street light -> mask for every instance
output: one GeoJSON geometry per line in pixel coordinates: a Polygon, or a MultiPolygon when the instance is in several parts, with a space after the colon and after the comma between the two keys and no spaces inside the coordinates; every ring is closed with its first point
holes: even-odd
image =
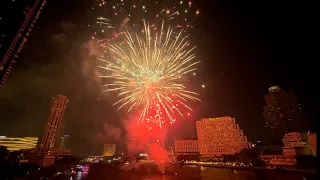
{"type": "Polygon", "coordinates": [[[69,135],[65,135],[61,137],[62,141],[61,142],[60,150],[62,150],[64,141],[65,139],[71,137],[69,135]]]}

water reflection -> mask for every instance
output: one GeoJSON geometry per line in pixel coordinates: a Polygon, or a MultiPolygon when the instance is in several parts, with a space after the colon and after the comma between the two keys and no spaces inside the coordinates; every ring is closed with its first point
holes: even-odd
{"type": "Polygon", "coordinates": [[[211,179],[220,180],[256,180],[257,178],[254,172],[255,171],[242,171],[224,168],[213,168],[207,167],[209,168],[204,167],[202,168],[201,169],[201,176],[202,180],[213,180],[211,179]]]}
{"type": "Polygon", "coordinates": [[[157,173],[147,172],[122,172],[118,171],[113,168],[109,169],[108,167],[102,166],[96,166],[94,167],[90,167],[89,173],[80,173],[73,179],[80,180],[104,180],[108,179],[117,180],[282,180],[286,179],[295,180],[316,180],[315,175],[313,174],[305,175],[294,173],[281,173],[273,171],[248,171],[236,170],[224,168],[215,168],[205,167],[191,166],[173,167],[169,168],[166,175],[161,175],[157,173]]]}

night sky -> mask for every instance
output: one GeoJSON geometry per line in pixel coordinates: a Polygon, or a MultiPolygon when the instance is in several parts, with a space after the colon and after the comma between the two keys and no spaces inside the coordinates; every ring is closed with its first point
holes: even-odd
{"type": "MultiPolygon", "coordinates": [[[[311,55],[313,48],[307,44],[308,34],[305,28],[304,11],[304,4],[300,1],[245,1],[229,0],[213,1],[194,1],[200,7],[201,16],[196,22],[195,29],[192,36],[197,46],[197,58],[202,61],[196,81],[207,86],[199,89],[203,102],[196,105],[195,110],[191,117],[176,124],[170,138],[195,137],[195,121],[207,117],[231,116],[235,117],[241,128],[251,141],[256,139],[265,137],[262,114],[264,104],[264,95],[268,93],[268,88],[273,85],[277,85],[284,90],[296,94],[297,98],[309,120],[315,125],[316,98],[315,61],[311,55]]],[[[123,128],[120,120],[124,117],[122,112],[117,112],[116,108],[112,107],[114,100],[110,94],[101,94],[100,82],[95,73],[95,59],[91,57],[87,42],[90,37],[87,23],[92,21],[87,12],[91,9],[92,0],[49,0],[46,5],[6,83],[0,91],[0,135],[11,136],[40,136],[47,121],[51,98],[57,94],[67,95],[70,101],[67,108],[67,115],[64,119],[64,132],[71,136],[68,146],[78,155],[88,152],[99,155],[102,151],[103,143],[117,143],[118,139],[111,134],[118,130],[123,132],[123,128]]]]}

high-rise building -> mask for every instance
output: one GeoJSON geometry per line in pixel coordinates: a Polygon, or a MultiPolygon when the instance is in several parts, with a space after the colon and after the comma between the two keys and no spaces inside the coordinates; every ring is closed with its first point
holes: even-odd
{"type": "Polygon", "coordinates": [[[114,144],[104,144],[103,152],[103,156],[110,157],[115,155],[115,151],[116,145],[114,144]]]}
{"type": "Polygon", "coordinates": [[[174,142],[175,155],[199,155],[199,148],[198,139],[196,138],[192,138],[188,139],[175,139],[174,142]]]}
{"type": "Polygon", "coordinates": [[[201,119],[201,121],[196,121],[196,126],[198,138],[199,147],[201,159],[204,159],[214,157],[221,156],[225,154],[234,154],[245,148],[250,148],[251,144],[247,140],[247,138],[240,129],[238,124],[236,124],[235,119],[227,116],[226,117],[201,119]]]}
{"type": "Polygon", "coordinates": [[[0,136],[0,145],[5,146],[6,146],[9,151],[16,151],[30,149],[35,148],[37,144],[38,138],[39,137],[14,137],[0,136]]]}
{"type": "Polygon", "coordinates": [[[269,139],[272,145],[282,145],[282,137],[286,134],[290,132],[308,132],[308,127],[307,122],[304,117],[299,104],[298,103],[294,94],[282,91],[278,86],[274,86],[269,88],[269,93],[265,96],[265,100],[267,105],[264,108],[264,113],[263,113],[265,121],[265,127],[268,133],[269,139]]]}
{"type": "Polygon", "coordinates": [[[57,95],[57,96],[53,98],[53,100],[50,111],[49,116],[49,118],[44,130],[44,133],[41,139],[39,146],[40,150],[48,150],[54,148],[60,129],[61,131],[62,121],[65,113],[67,102],[68,104],[68,98],[65,96],[61,95],[57,95]]]}
{"type": "Polygon", "coordinates": [[[27,38],[30,34],[42,10],[42,9],[46,2],[46,0],[1,0],[0,5],[0,68],[0,88],[2,87],[10,73],[13,65],[18,57],[18,55],[22,50],[27,40],[27,38]]]}

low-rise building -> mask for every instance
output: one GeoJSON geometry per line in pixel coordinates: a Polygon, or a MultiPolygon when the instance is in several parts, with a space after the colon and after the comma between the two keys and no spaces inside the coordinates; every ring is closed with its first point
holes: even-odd
{"type": "Polygon", "coordinates": [[[65,156],[70,156],[72,155],[72,151],[70,150],[65,150],[49,149],[44,150],[46,149],[33,148],[35,149],[24,150],[24,152],[28,154],[29,157],[28,162],[31,163],[38,164],[42,166],[48,166],[54,163],[55,160],[63,158],[65,156]],[[53,160],[53,163],[52,162],[53,160]]]}
{"type": "Polygon", "coordinates": [[[282,155],[261,155],[260,158],[265,162],[267,166],[292,166],[296,165],[296,159],[294,155],[284,155],[280,154],[282,155]]]}
{"type": "Polygon", "coordinates": [[[296,165],[297,161],[296,156],[302,156],[315,155],[316,149],[316,134],[311,134],[295,132],[292,132],[285,134],[282,140],[283,142],[282,153],[284,154],[266,155],[261,155],[260,158],[265,161],[265,162],[267,166],[292,166],[296,165]]]}
{"type": "Polygon", "coordinates": [[[301,156],[312,155],[312,152],[310,148],[308,147],[310,146],[298,146],[294,147],[285,147],[281,148],[283,149],[283,154],[286,155],[301,156]]]}
{"type": "Polygon", "coordinates": [[[312,133],[314,134],[308,134],[308,141],[313,155],[316,156],[317,148],[317,142],[316,137],[317,139],[316,134],[317,133],[312,133]]]}
{"type": "Polygon", "coordinates": [[[191,138],[189,139],[175,139],[174,142],[174,149],[175,155],[199,155],[199,150],[198,139],[196,138],[191,138]]]}
{"type": "Polygon", "coordinates": [[[308,141],[308,135],[307,133],[291,132],[286,134],[285,134],[282,141],[283,141],[283,154],[286,155],[303,156],[308,155],[312,155],[312,151],[310,147],[310,145],[308,141]]]}
{"type": "Polygon", "coordinates": [[[282,140],[283,142],[283,146],[285,147],[289,147],[304,146],[308,144],[308,134],[306,133],[294,132],[290,132],[284,135],[282,140]]]}

